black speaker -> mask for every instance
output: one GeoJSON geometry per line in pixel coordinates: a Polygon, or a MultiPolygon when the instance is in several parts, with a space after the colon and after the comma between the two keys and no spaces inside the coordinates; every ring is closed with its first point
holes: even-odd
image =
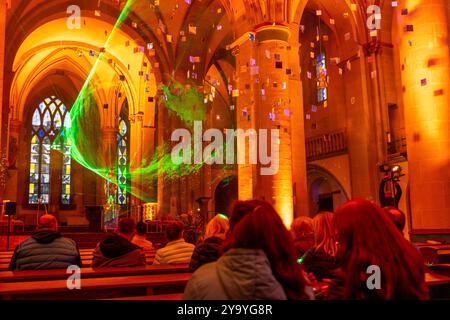
{"type": "Polygon", "coordinates": [[[8,216],[12,216],[16,215],[16,202],[4,202],[4,215],[8,216]]]}

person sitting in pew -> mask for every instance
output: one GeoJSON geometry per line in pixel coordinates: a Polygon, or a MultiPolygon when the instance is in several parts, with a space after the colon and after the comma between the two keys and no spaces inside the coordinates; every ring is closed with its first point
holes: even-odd
{"type": "Polygon", "coordinates": [[[100,242],[98,244],[93,253],[92,266],[93,268],[106,267],[125,267],[142,266],[146,264],[145,256],[141,248],[137,245],[131,242],[135,234],[136,225],[133,219],[129,218],[121,218],[118,223],[118,227],[115,233],[109,235],[100,242]]]}
{"type": "Polygon", "coordinates": [[[190,263],[188,272],[193,272],[203,265],[217,260],[221,254],[220,250],[223,243],[227,235],[229,228],[229,223],[227,218],[220,214],[217,215],[207,224],[205,232],[205,239],[197,245],[193,253],[190,263]]]}
{"type": "Polygon", "coordinates": [[[18,245],[15,250],[10,263],[9,269],[13,271],[16,270],[35,270],[58,269],[65,269],[73,264],[81,267],[81,260],[79,251],[76,242],[71,239],[63,237],[58,230],[58,224],[56,219],[53,215],[45,214],[39,218],[37,230],[32,234],[31,238],[25,240],[18,245]]]}
{"type": "Polygon", "coordinates": [[[155,259],[153,264],[186,264],[190,263],[191,258],[195,247],[194,245],[185,241],[184,236],[184,227],[182,222],[176,220],[170,223],[167,227],[166,231],[166,235],[169,241],[166,246],[156,251],[155,259]]]}
{"type": "Polygon", "coordinates": [[[147,240],[147,227],[145,223],[143,222],[138,222],[136,225],[136,233],[134,237],[133,238],[132,243],[133,243],[140,247],[145,251],[150,251],[153,249],[153,245],[151,241],[147,240]]]}

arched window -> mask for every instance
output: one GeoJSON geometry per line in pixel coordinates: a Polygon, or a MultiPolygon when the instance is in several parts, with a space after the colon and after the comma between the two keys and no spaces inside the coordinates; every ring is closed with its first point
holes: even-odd
{"type": "MultiPolygon", "coordinates": [[[[29,204],[49,204],[51,193],[51,173],[54,167],[60,164],[52,162],[51,151],[52,145],[55,139],[58,135],[63,127],[67,128],[71,128],[71,122],[70,115],[66,107],[62,102],[53,95],[40,103],[33,113],[31,125],[31,137],[29,181],[29,204]]],[[[61,184],[58,188],[62,191],[60,200],[61,204],[70,204],[71,198],[71,149],[70,142],[66,144],[53,146],[60,150],[62,154],[62,168],[55,171],[61,173],[61,184]]]]}
{"type": "Polygon", "coordinates": [[[327,71],[326,60],[326,56],[325,52],[321,52],[317,55],[316,66],[317,88],[317,101],[319,104],[324,102],[327,101],[328,95],[327,89],[328,85],[327,71]]]}
{"type": "Polygon", "coordinates": [[[129,152],[130,124],[128,114],[128,106],[126,101],[122,108],[119,118],[119,131],[117,137],[118,144],[117,155],[117,175],[118,185],[117,198],[116,203],[120,205],[128,205],[127,187],[129,184],[129,152]]]}

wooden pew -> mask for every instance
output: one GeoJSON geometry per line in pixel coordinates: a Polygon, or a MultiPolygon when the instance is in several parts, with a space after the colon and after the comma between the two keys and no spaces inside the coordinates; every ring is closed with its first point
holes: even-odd
{"type": "MultiPolygon", "coordinates": [[[[151,265],[140,267],[118,268],[81,268],[80,273],[82,279],[89,278],[96,278],[120,276],[127,276],[142,275],[159,274],[180,273],[187,272],[188,264],[180,264],[176,265],[151,265]]],[[[67,279],[69,276],[64,268],[57,270],[37,270],[15,271],[6,271],[0,272],[0,282],[11,282],[34,281],[67,279]]]]}
{"type": "Polygon", "coordinates": [[[109,299],[107,300],[125,300],[140,301],[144,301],[165,300],[183,300],[183,293],[177,293],[173,294],[163,294],[159,295],[143,296],[139,296],[125,297],[109,299]]]}
{"type": "Polygon", "coordinates": [[[439,299],[450,299],[450,276],[432,272],[425,274],[425,280],[428,287],[430,296],[432,300],[439,299]]]}
{"type": "Polygon", "coordinates": [[[4,300],[17,300],[26,299],[49,300],[97,299],[117,298],[127,296],[135,296],[150,295],[162,293],[179,293],[184,291],[184,287],[192,275],[187,273],[176,273],[172,274],[163,274],[120,277],[90,278],[81,280],[81,290],[68,290],[66,280],[60,280],[2,283],[0,286],[0,298],[4,300]],[[164,292],[164,290],[169,290],[173,292],[164,292]]]}
{"type": "MultiPolygon", "coordinates": [[[[82,258],[82,267],[84,268],[88,268],[92,266],[92,259],[88,259],[84,260],[82,258]]],[[[0,263],[0,272],[3,271],[8,271],[9,269],[9,265],[10,263],[8,259],[8,262],[6,262],[0,263]]],[[[154,258],[150,257],[147,257],[146,260],[147,265],[152,265],[154,261],[154,258]]]]}

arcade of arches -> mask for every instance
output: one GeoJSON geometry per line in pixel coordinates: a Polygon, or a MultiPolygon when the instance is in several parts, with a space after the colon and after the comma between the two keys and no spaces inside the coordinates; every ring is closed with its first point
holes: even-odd
{"type": "MultiPolygon", "coordinates": [[[[271,202],[288,225],[296,215],[314,215],[321,207],[330,210],[351,198],[364,198],[379,202],[380,184],[385,174],[379,168],[379,164],[402,167],[400,208],[407,212],[409,231],[413,234],[444,234],[450,231],[450,158],[449,56],[448,43],[450,1],[399,0],[394,8],[391,1],[335,0],[128,0],[74,1],[51,0],[0,0],[0,47],[1,199],[17,202],[17,216],[30,230],[36,224],[36,212],[48,211],[56,215],[62,225],[79,227],[87,225],[86,208],[111,204],[121,214],[128,212],[144,220],[185,214],[223,212],[234,199],[260,198],[271,202]],[[262,164],[213,163],[173,169],[162,146],[171,146],[171,134],[178,128],[192,129],[192,120],[201,120],[203,132],[213,127],[225,133],[231,129],[278,129],[279,158],[274,160],[279,170],[273,175],[261,175],[262,164]],[[368,5],[377,5],[382,12],[374,17],[381,23],[379,30],[368,30],[368,5]],[[80,140],[58,138],[71,130],[80,140]]],[[[248,142],[236,147],[249,155],[252,145],[248,142]]]]}

